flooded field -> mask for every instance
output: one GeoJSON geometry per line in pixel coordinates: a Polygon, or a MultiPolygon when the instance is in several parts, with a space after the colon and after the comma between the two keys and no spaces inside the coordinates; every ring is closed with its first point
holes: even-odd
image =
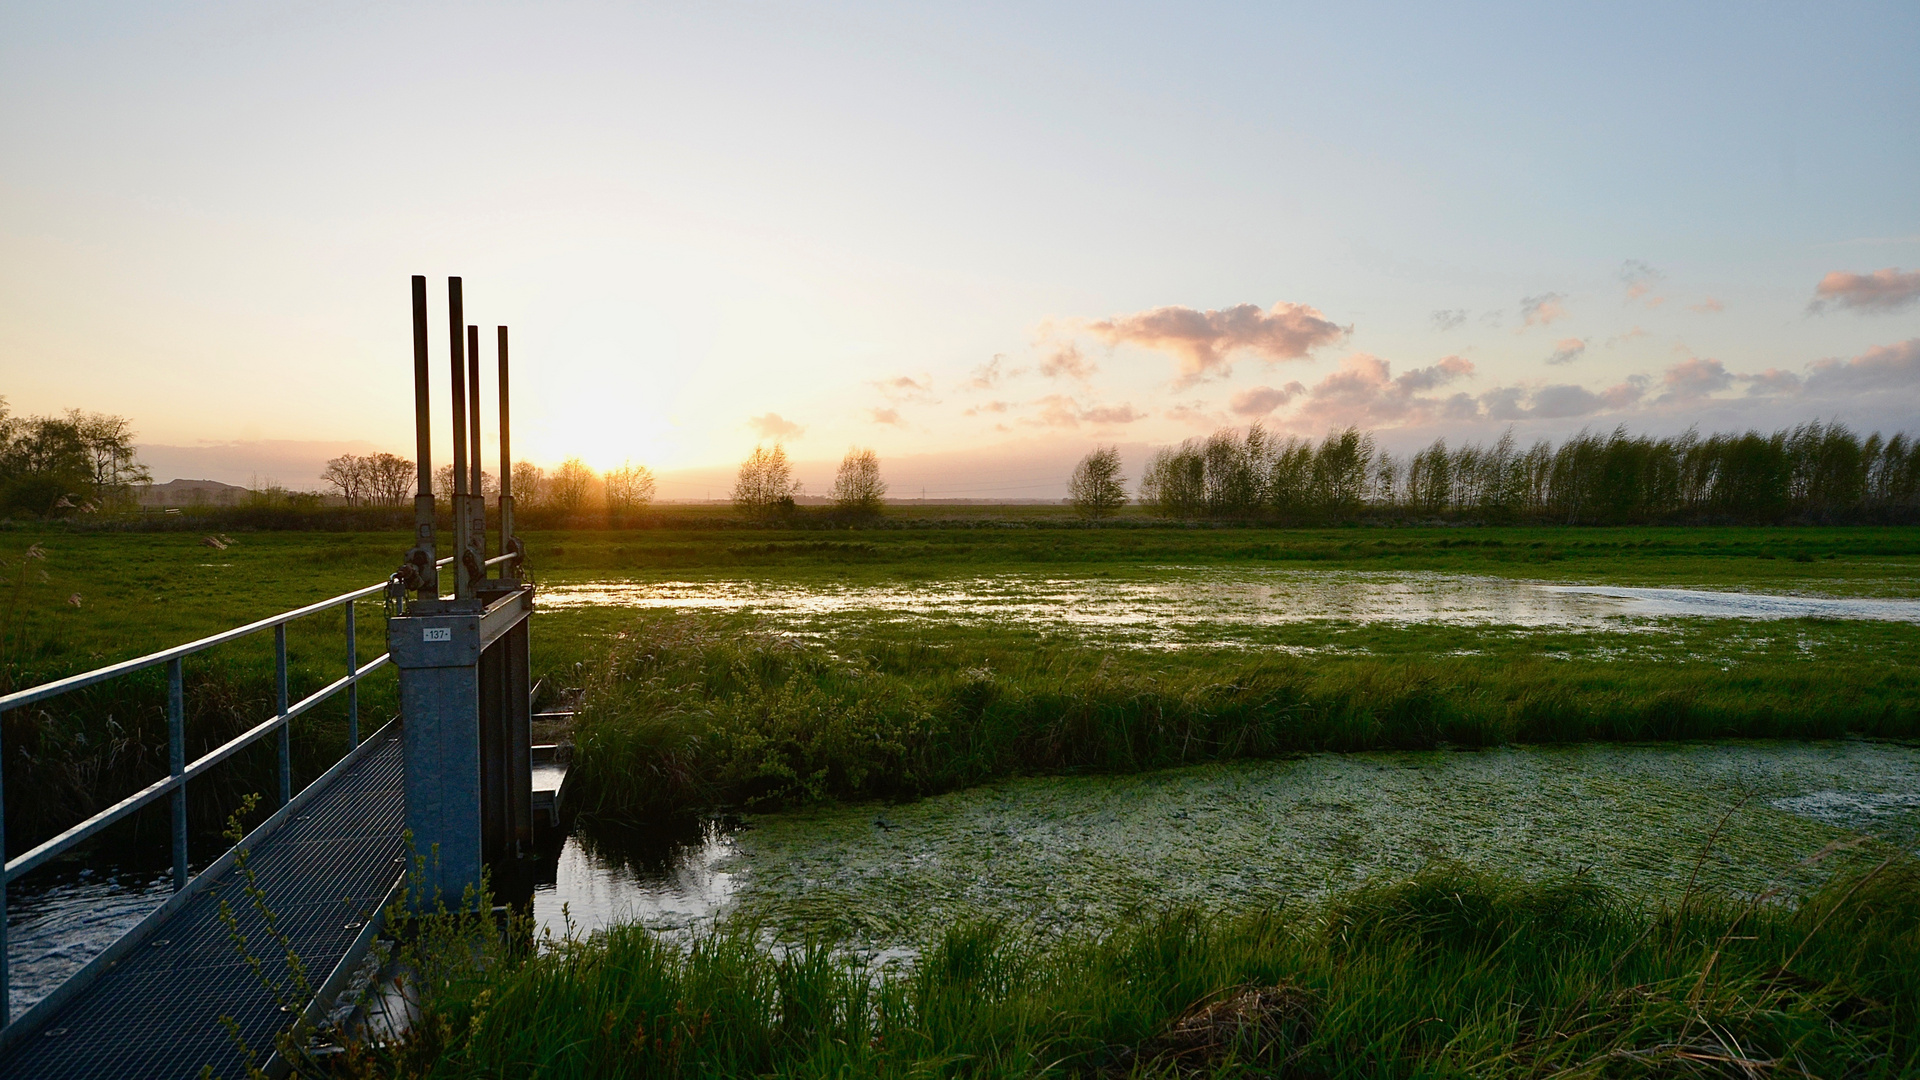
{"type": "Polygon", "coordinates": [[[1289,760],[1229,763],[1139,775],[1036,779],[1000,783],[904,805],[847,806],[755,817],[738,829],[712,825],[674,844],[591,832],[568,841],[555,884],[536,893],[536,916],[559,933],[562,907],[581,930],[629,919],[672,931],[725,912],[761,919],[789,933],[830,926],[882,950],[910,945],[957,916],[1008,917],[1049,929],[1109,923],[1136,910],[1188,904],[1215,909],[1310,900],[1378,875],[1404,875],[1432,860],[1456,859],[1533,876],[1583,869],[1635,896],[1674,897],[1698,868],[1701,886],[1741,897],[1778,886],[1788,898],[1817,882],[1820,870],[1795,864],[1831,841],[1869,832],[1910,846],[1920,839],[1920,746],[1850,739],[1824,743],[1751,742],[1312,755],[1289,760]]]}
{"type": "Polygon", "coordinates": [[[1803,618],[1920,622],[1920,600],[1761,594],[1690,589],[1561,584],[1442,573],[1163,567],[1141,577],[1071,577],[1017,573],[913,583],[855,584],[828,582],[797,584],[747,580],[583,583],[555,585],[543,590],[541,604],[548,609],[589,608],[746,610],[796,628],[823,620],[855,617],[868,624],[936,619],[949,622],[1011,622],[1042,631],[1097,632],[1104,636],[1150,644],[1243,639],[1267,628],[1301,623],[1414,624],[1620,630],[1647,621],[1681,618],[1760,620],[1803,618]]]}

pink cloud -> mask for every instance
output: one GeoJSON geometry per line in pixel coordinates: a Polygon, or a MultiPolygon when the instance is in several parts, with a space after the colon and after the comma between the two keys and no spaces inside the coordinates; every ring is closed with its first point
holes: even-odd
{"type": "Polygon", "coordinates": [[[1796,373],[1776,368],[1770,368],[1756,375],[1737,376],[1740,380],[1748,383],[1747,395],[1757,397],[1796,394],[1803,388],[1803,381],[1796,373]]]}
{"type": "Polygon", "coordinates": [[[1865,275],[1838,271],[1829,273],[1817,284],[1815,299],[1809,304],[1809,311],[1816,313],[1835,307],[1869,313],[1892,313],[1902,310],[1920,300],[1920,271],[1903,272],[1896,268],[1885,268],[1865,275]]]}
{"type": "Polygon", "coordinates": [[[1298,419],[1319,425],[1387,425],[1420,421],[1441,416],[1451,400],[1421,396],[1473,373],[1473,363],[1457,356],[1449,356],[1428,367],[1411,369],[1395,378],[1387,361],[1371,354],[1355,353],[1342,361],[1341,366],[1307,391],[1307,400],[1296,415],[1298,419]]]}
{"type": "Polygon", "coordinates": [[[918,379],[903,375],[888,379],[876,380],[871,383],[889,402],[895,404],[908,402],[925,403],[933,402],[932,381],[929,376],[923,376],[918,379]]]}
{"type": "Polygon", "coordinates": [[[1083,381],[1098,370],[1096,365],[1085,357],[1076,345],[1070,342],[1057,348],[1038,365],[1038,372],[1049,378],[1066,377],[1083,381]]]}
{"type": "Polygon", "coordinates": [[[1041,408],[1033,418],[1021,419],[1021,423],[1034,426],[1070,429],[1079,427],[1083,423],[1104,426],[1132,423],[1146,418],[1147,414],[1135,410],[1130,404],[1082,406],[1071,396],[1055,394],[1045,396],[1033,402],[1041,408]]]}
{"type": "Polygon", "coordinates": [[[1716,314],[1724,311],[1724,304],[1716,298],[1708,296],[1699,303],[1689,306],[1688,310],[1700,314],[1716,314]]]}
{"type": "Polygon", "coordinates": [[[1233,394],[1229,402],[1229,408],[1233,413],[1245,417],[1256,417],[1265,416],[1297,396],[1306,392],[1306,387],[1294,380],[1281,389],[1263,385],[1233,394]]]}
{"type": "Polygon", "coordinates": [[[1637,299],[1647,294],[1654,287],[1654,283],[1665,276],[1643,260],[1629,260],[1622,265],[1618,277],[1627,285],[1627,298],[1637,299]]]}
{"type": "Polygon", "coordinates": [[[1723,363],[1717,359],[1693,357],[1670,366],[1664,373],[1662,381],[1667,390],[1660,400],[1684,401],[1705,397],[1731,386],[1736,378],[1727,371],[1723,363]]]}
{"type": "Polygon", "coordinates": [[[1863,354],[1850,360],[1829,359],[1813,363],[1806,381],[1806,392],[1813,395],[1832,396],[1847,394],[1859,395],[1900,396],[1920,406],[1920,366],[1920,337],[1893,344],[1873,347],[1863,354]]]}
{"type": "Polygon", "coordinates": [[[1305,358],[1311,349],[1339,340],[1348,332],[1311,307],[1282,302],[1265,311],[1253,303],[1203,311],[1187,307],[1167,306],[1087,324],[1088,331],[1110,344],[1133,344],[1172,355],[1179,361],[1180,375],[1177,385],[1183,386],[1232,373],[1228,358],[1234,352],[1249,352],[1270,362],[1305,358]]]}
{"type": "Polygon", "coordinates": [[[989,413],[1006,413],[1010,407],[1010,403],[999,400],[994,400],[980,405],[974,406],[964,410],[963,415],[968,416],[974,416],[989,413]]]}
{"type": "Polygon", "coordinates": [[[1563,365],[1579,359],[1587,349],[1586,342],[1579,338],[1568,337],[1556,342],[1555,351],[1544,362],[1549,365],[1563,365]]]}
{"type": "Polygon", "coordinates": [[[868,412],[871,422],[878,424],[906,427],[907,423],[898,411],[893,408],[870,408],[868,412]]]}
{"type": "Polygon", "coordinates": [[[749,418],[748,424],[761,438],[775,440],[791,438],[798,439],[804,434],[805,428],[799,424],[785,419],[777,413],[769,412],[762,415],[749,418]]]}
{"type": "Polygon", "coordinates": [[[1020,376],[1026,369],[1016,368],[1010,369],[1003,367],[1004,354],[996,354],[988,363],[975,369],[967,384],[969,389],[978,390],[988,390],[993,388],[1004,379],[1020,376]]]}
{"type": "Polygon", "coordinates": [[[1539,326],[1544,327],[1559,319],[1568,317],[1568,313],[1562,302],[1566,298],[1560,294],[1550,292],[1522,298],[1520,302],[1523,328],[1530,326],[1539,326]]]}

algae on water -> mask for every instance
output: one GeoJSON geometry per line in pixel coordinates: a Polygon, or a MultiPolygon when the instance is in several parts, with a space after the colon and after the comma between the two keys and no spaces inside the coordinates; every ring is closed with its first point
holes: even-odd
{"type": "MultiPolygon", "coordinates": [[[[1744,897],[1778,885],[1789,898],[1818,882],[1821,868],[1794,865],[1830,841],[1862,828],[1911,846],[1920,831],[1920,747],[1850,739],[1823,743],[1764,742],[1504,748],[1495,750],[1322,754],[1283,760],[1222,763],[1145,774],[1014,780],[900,805],[854,805],[758,816],[741,832],[710,834],[659,880],[638,883],[624,914],[666,928],[724,911],[764,920],[787,934],[832,927],[877,948],[911,944],[959,916],[1005,917],[1042,930],[1110,926],[1134,913],[1178,904],[1224,909],[1316,899],[1376,875],[1405,876],[1431,860],[1456,859],[1536,877],[1584,869],[1606,884],[1649,898],[1677,897],[1697,869],[1701,887],[1744,897]]],[[[544,899],[555,910],[565,889],[544,899]]]]}

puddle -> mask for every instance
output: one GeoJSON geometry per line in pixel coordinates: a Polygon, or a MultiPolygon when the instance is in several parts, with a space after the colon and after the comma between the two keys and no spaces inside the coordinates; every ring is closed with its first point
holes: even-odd
{"type": "Polygon", "coordinates": [[[955,621],[1012,621],[1045,630],[1132,631],[1156,640],[1200,627],[1248,629],[1327,620],[1356,625],[1426,623],[1620,629],[1624,621],[1688,617],[1760,620],[1809,617],[1920,622],[1920,600],[1823,598],[1680,589],[1569,585],[1439,573],[1186,568],[1154,569],[1152,579],[1070,578],[1015,574],[908,584],[771,583],[748,580],[584,583],[548,586],[542,590],[542,608],[604,607],[642,609],[754,610],[761,615],[796,621],[855,612],[875,620],[934,618],[955,621]]]}
{"type": "Polygon", "coordinates": [[[832,925],[869,947],[907,947],[956,917],[1007,917],[1048,930],[1107,923],[1172,903],[1218,909],[1317,899],[1377,875],[1405,875],[1432,859],[1457,859],[1532,876],[1580,869],[1633,895],[1671,898],[1683,891],[1698,862],[1702,885],[1738,897],[1781,886],[1789,897],[1818,883],[1820,870],[1793,865],[1834,838],[1865,830],[1910,846],[1920,840],[1920,747],[1849,739],[1841,742],[1616,746],[1318,755],[1280,761],[1229,763],[1134,776],[1033,779],[999,784],[897,806],[869,805],[757,816],[737,832],[714,827],[637,860],[622,858],[615,843],[573,841],[555,882],[537,899],[537,914],[559,934],[558,906],[568,903],[582,929],[629,917],[660,931],[681,931],[723,912],[759,918],[790,933],[832,925]],[[1702,844],[1731,808],[1722,837],[1701,861],[1702,844]]]}

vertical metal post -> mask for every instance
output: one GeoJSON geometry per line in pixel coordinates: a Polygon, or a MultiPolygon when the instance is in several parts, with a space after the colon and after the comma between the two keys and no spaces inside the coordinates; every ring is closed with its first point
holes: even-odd
{"type": "Polygon", "coordinates": [[[469,537],[476,558],[482,565],[480,576],[484,577],[484,563],[487,556],[484,487],[481,449],[479,344],[478,327],[470,324],[467,329],[469,466],[469,512],[470,516],[469,537]]]}
{"type": "MultiPolygon", "coordinates": [[[[514,551],[513,528],[512,461],[510,451],[510,431],[508,327],[497,326],[498,374],[497,378],[500,451],[499,509],[501,542],[500,551],[504,554],[514,551]]],[[[518,565],[504,564],[501,577],[518,576],[518,565]]]]}
{"type": "Polygon", "coordinates": [[[453,486],[451,501],[455,530],[456,598],[469,600],[474,596],[472,575],[467,564],[467,557],[471,544],[469,535],[470,521],[465,511],[468,481],[466,414],[467,403],[463,305],[460,278],[449,278],[449,315],[452,386],[453,486]]]}
{"type": "Polygon", "coordinates": [[[286,624],[280,623],[275,626],[277,713],[281,721],[278,730],[278,770],[279,806],[285,806],[291,799],[290,738],[290,722],[287,718],[288,704],[288,674],[286,632],[286,624]]]}
{"type": "MultiPolygon", "coordinates": [[[[7,916],[7,878],[4,867],[5,861],[4,768],[0,766],[0,1029],[4,1029],[10,1021],[9,972],[7,962],[8,943],[6,930],[7,916]]],[[[5,711],[0,711],[0,728],[4,727],[5,711]]],[[[4,763],[4,754],[0,752],[0,763],[4,763]]]]}
{"type": "Polygon", "coordinates": [[[347,702],[349,751],[359,746],[358,685],[356,674],[358,670],[355,611],[354,602],[350,600],[345,603],[345,633],[348,665],[347,669],[348,677],[355,679],[347,686],[347,702]]]}
{"type": "Polygon", "coordinates": [[[176,785],[171,795],[172,829],[173,883],[176,891],[184,888],[188,880],[187,806],[185,772],[183,662],[182,658],[176,658],[168,663],[168,702],[169,768],[176,785]]]}
{"type": "Polygon", "coordinates": [[[408,557],[418,584],[417,595],[423,598],[437,598],[439,590],[435,551],[435,511],[432,480],[430,424],[429,335],[425,276],[416,275],[411,280],[413,326],[417,485],[415,500],[415,547],[408,557]]]}

